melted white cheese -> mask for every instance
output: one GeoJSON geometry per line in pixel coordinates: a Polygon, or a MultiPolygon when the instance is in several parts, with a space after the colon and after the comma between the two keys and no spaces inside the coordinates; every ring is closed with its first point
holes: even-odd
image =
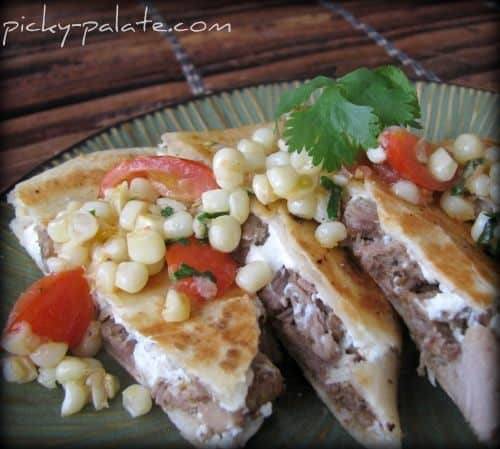
{"type": "Polygon", "coordinates": [[[422,301],[422,307],[426,312],[428,316],[431,320],[442,320],[451,317],[455,315],[466,307],[466,303],[462,297],[454,293],[448,292],[441,292],[433,297],[422,301]]]}
{"type": "Polygon", "coordinates": [[[133,352],[133,356],[134,362],[142,378],[149,388],[154,388],[160,381],[165,380],[170,384],[174,384],[182,382],[190,382],[191,380],[184,370],[173,365],[165,353],[152,341],[143,337],[138,339],[133,352]]]}
{"type": "Polygon", "coordinates": [[[39,240],[39,235],[37,231],[37,224],[35,223],[25,228],[22,234],[21,243],[31,257],[42,271],[46,272],[45,265],[43,261],[42,251],[41,250],[42,246],[39,240]]]}

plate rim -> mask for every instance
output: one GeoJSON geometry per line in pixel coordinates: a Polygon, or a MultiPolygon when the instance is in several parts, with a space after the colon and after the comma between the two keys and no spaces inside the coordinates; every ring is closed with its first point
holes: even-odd
{"type": "MultiPolygon", "coordinates": [[[[102,134],[106,133],[114,128],[118,128],[128,123],[131,123],[136,120],[142,120],[149,115],[165,110],[188,104],[200,100],[210,97],[214,97],[225,94],[230,94],[250,88],[255,88],[289,84],[308,81],[309,77],[304,79],[282,80],[245,86],[206,94],[194,97],[181,102],[176,102],[152,109],[151,111],[143,112],[137,115],[119,121],[109,126],[100,129],[80,140],[66,147],[49,158],[39,163],[19,179],[6,188],[0,195],[0,201],[5,200],[6,196],[16,184],[25,180],[39,172],[40,168],[49,164],[53,161],[57,160],[65,154],[69,152],[102,134]]],[[[458,87],[467,91],[472,92],[480,91],[483,92],[488,92],[498,98],[500,98],[500,92],[497,92],[465,86],[459,86],[450,83],[432,82],[417,80],[414,84],[445,86],[458,87]]],[[[97,152],[102,150],[93,151],[91,152],[97,152]]],[[[477,440],[474,444],[478,445],[477,440]]]]}
{"type": "MultiPolygon", "coordinates": [[[[303,83],[309,81],[312,77],[298,77],[298,78],[278,80],[274,81],[254,84],[250,84],[233,88],[220,90],[216,92],[208,92],[177,102],[168,103],[162,106],[154,108],[148,111],[140,113],[118,121],[112,125],[101,128],[62,149],[55,154],[39,163],[19,178],[8,185],[0,193],[0,201],[5,201],[9,193],[14,189],[17,184],[30,178],[38,174],[40,169],[43,165],[50,164],[65,154],[88,141],[95,138],[100,135],[109,131],[114,128],[120,127],[135,120],[140,120],[147,116],[163,110],[180,106],[184,106],[189,103],[225,94],[231,94],[242,89],[265,87],[287,83],[290,84],[298,82],[303,83]]],[[[410,81],[414,84],[418,84],[442,86],[446,86],[492,94],[500,98],[500,91],[495,91],[487,89],[466,86],[455,83],[430,81],[417,79],[409,77],[410,81]]]]}

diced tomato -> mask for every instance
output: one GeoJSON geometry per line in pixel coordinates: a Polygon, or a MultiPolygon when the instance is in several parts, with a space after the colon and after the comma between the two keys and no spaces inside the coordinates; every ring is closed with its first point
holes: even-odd
{"type": "Polygon", "coordinates": [[[208,190],[217,189],[218,187],[211,169],[205,165],[195,161],[172,156],[140,156],[121,163],[108,172],[102,180],[100,188],[100,198],[106,189],[113,187],[124,181],[129,181],[137,177],[144,177],[149,179],[161,195],[182,201],[194,201],[200,198],[202,193],[208,190]]]}
{"type": "Polygon", "coordinates": [[[378,140],[387,153],[387,162],[401,177],[407,179],[424,188],[435,191],[445,191],[455,184],[455,179],[445,182],[440,181],[434,178],[427,165],[419,161],[417,155],[417,151],[422,151],[429,155],[434,150],[429,142],[423,141],[417,136],[401,128],[391,128],[381,134],[378,140]]]}
{"type": "MultiPolygon", "coordinates": [[[[216,297],[221,297],[233,283],[236,275],[237,266],[231,255],[215,250],[207,243],[201,242],[193,237],[188,240],[189,244],[177,243],[168,244],[166,252],[166,259],[168,266],[168,271],[171,276],[180,268],[181,264],[185,264],[194,269],[200,272],[208,271],[215,276],[217,289],[216,297]]],[[[204,280],[207,278],[190,277],[176,281],[176,288],[191,296],[199,299],[206,297],[205,292],[199,290],[204,288],[205,282],[199,282],[201,278],[204,280]]]]}
{"type": "Polygon", "coordinates": [[[17,300],[9,316],[5,332],[13,331],[18,323],[25,322],[30,324],[32,332],[42,338],[57,342],[66,342],[71,347],[77,346],[81,341],[93,317],[94,310],[88,284],[83,275],[83,269],[76,269],[46,276],[31,285],[17,300]]]}

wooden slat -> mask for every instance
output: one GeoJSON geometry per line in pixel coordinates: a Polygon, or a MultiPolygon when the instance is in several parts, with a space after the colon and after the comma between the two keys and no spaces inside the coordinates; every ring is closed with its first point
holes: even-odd
{"type": "MultiPolygon", "coordinates": [[[[2,98],[0,113],[6,119],[0,123],[1,147],[0,191],[39,163],[98,130],[152,109],[191,98],[192,93],[182,74],[181,67],[164,35],[150,30],[146,33],[95,33],[89,34],[86,47],[81,46],[81,32],[72,31],[65,48],[59,48],[60,36],[40,33],[12,33],[0,54],[0,91],[2,98]]],[[[340,75],[357,67],[399,63],[362,32],[318,3],[275,0],[265,2],[253,1],[213,0],[209,1],[185,0],[181,2],[155,2],[155,7],[170,24],[203,20],[209,24],[231,23],[232,32],[177,33],[177,37],[204,78],[204,85],[213,92],[270,81],[311,77],[319,74],[340,75]]],[[[336,1],[362,21],[372,26],[427,69],[433,71],[444,81],[498,90],[500,76],[498,31],[500,23],[500,11],[481,2],[460,1],[456,2],[411,1],[387,2],[376,0],[336,1]]],[[[47,4],[47,23],[73,23],[96,19],[101,23],[114,21],[115,1],[69,2],[65,0],[53,0],[47,4]]],[[[40,19],[42,3],[33,1],[10,2],[2,11],[2,20],[40,19]]],[[[120,23],[140,21],[145,6],[136,0],[120,0],[120,23]]],[[[407,75],[415,75],[406,67],[407,75]]]]}
{"type": "Polygon", "coordinates": [[[487,75],[482,78],[481,73],[493,73],[500,68],[498,56],[500,52],[500,43],[498,31],[500,27],[500,10],[486,6],[484,2],[459,1],[434,3],[396,2],[391,5],[389,21],[387,10],[381,2],[344,2],[344,7],[350,10],[358,19],[371,26],[388,38],[399,48],[418,61],[426,68],[437,74],[443,81],[452,80],[460,84],[496,90],[500,87],[499,80],[487,75]],[[485,80],[479,84],[478,80],[485,80]]]}
{"type": "Polygon", "coordinates": [[[283,59],[276,62],[233,70],[214,74],[205,78],[205,86],[213,91],[226,90],[233,87],[239,87],[259,83],[263,83],[271,81],[297,79],[311,77],[321,74],[329,76],[344,74],[362,65],[372,67],[391,63],[391,58],[380,49],[369,43],[363,46],[357,46],[355,56],[347,49],[339,49],[327,52],[322,52],[301,57],[283,59]],[[342,59],[346,52],[350,55],[349,59],[342,59]]]}
{"type": "Polygon", "coordinates": [[[58,49],[50,54],[21,56],[8,61],[4,65],[4,76],[0,82],[0,89],[4,92],[0,110],[3,115],[10,116],[33,109],[43,109],[61,104],[66,104],[97,97],[122,90],[145,86],[162,82],[183,80],[182,73],[170,49],[163,40],[155,43],[146,39],[142,42],[137,42],[134,36],[123,36],[110,46],[106,43],[79,48],[58,49]],[[32,68],[27,74],[26,67],[32,68]]]}
{"type": "Polygon", "coordinates": [[[72,105],[36,113],[5,121],[0,124],[0,133],[2,137],[2,150],[0,154],[0,192],[38,164],[77,142],[101,129],[130,118],[164,106],[186,100],[191,97],[191,92],[187,83],[183,82],[162,84],[72,105]]]}
{"type": "Polygon", "coordinates": [[[214,90],[227,89],[234,86],[284,79],[310,77],[318,74],[333,75],[337,67],[337,73],[343,73],[361,65],[372,66],[389,63],[392,59],[361,31],[355,29],[343,19],[334,16],[326,9],[318,5],[299,5],[288,6],[280,5],[262,10],[256,10],[250,15],[239,11],[220,15],[213,18],[219,23],[232,23],[232,33],[212,33],[209,41],[199,33],[188,32],[180,34],[180,40],[193,62],[205,77],[205,83],[207,87],[214,90]],[[253,45],[247,45],[250,39],[253,45]]]}
{"type": "MultiPolygon", "coordinates": [[[[169,45],[161,34],[151,31],[144,33],[95,33],[95,37],[106,34],[106,39],[90,39],[86,46],[81,46],[77,40],[63,48],[56,47],[42,52],[17,54],[4,59],[2,66],[2,78],[0,82],[0,89],[3,93],[3,100],[0,106],[0,113],[5,117],[12,117],[31,110],[40,110],[97,97],[120,91],[171,81],[183,80],[182,72],[169,45]]],[[[135,8],[124,17],[123,21],[133,17],[137,20],[141,19],[141,8],[135,2],[135,8]]],[[[84,18],[71,15],[65,18],[65,24],[74,21],[91,20],[91,13],[87,13],[84,18]]],[[[114,9],[109,6],[106,17],[101,22],[112,21],[113,17],[108,14],[114,9]]],[[[39,33],[30,33],[46,40],[50,37],[39,33]]],[[[49,4],[48,8],[56,8],[49,4]]]]}

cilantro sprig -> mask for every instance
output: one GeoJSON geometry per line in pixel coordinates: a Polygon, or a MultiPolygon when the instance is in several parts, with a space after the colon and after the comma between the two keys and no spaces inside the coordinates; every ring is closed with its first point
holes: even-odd
{"type": "Polygon", "coordinates": [[[191,277],[204,277],[209,279],[216,284],[216,277],[211,271],[207,271],[201,272],[190,266],[186,264],[182,263],[177,271],[172,274],[172,280],[178,280],[191,277]]]}
{"type": "Polygon", "coordinates": [[[352,165],[356,158],[360,149],[366,150],[377,146],[377,137],[385,127],[395,125],[419,127],[421,113],[415,88],[399,68],[392,66],[386,66],[371,70],[363,67],[336,79],[320,76],[282,96],[276,112],[276,119],[287,113],[283,134],[290,152],[300,152],[304,150],[311,156],[315,165],[322,165],[328,171],[336,170],[343,165],[352,165]],[[319,94],[314,101],[309,101],[317,90],[319,94]]]}

